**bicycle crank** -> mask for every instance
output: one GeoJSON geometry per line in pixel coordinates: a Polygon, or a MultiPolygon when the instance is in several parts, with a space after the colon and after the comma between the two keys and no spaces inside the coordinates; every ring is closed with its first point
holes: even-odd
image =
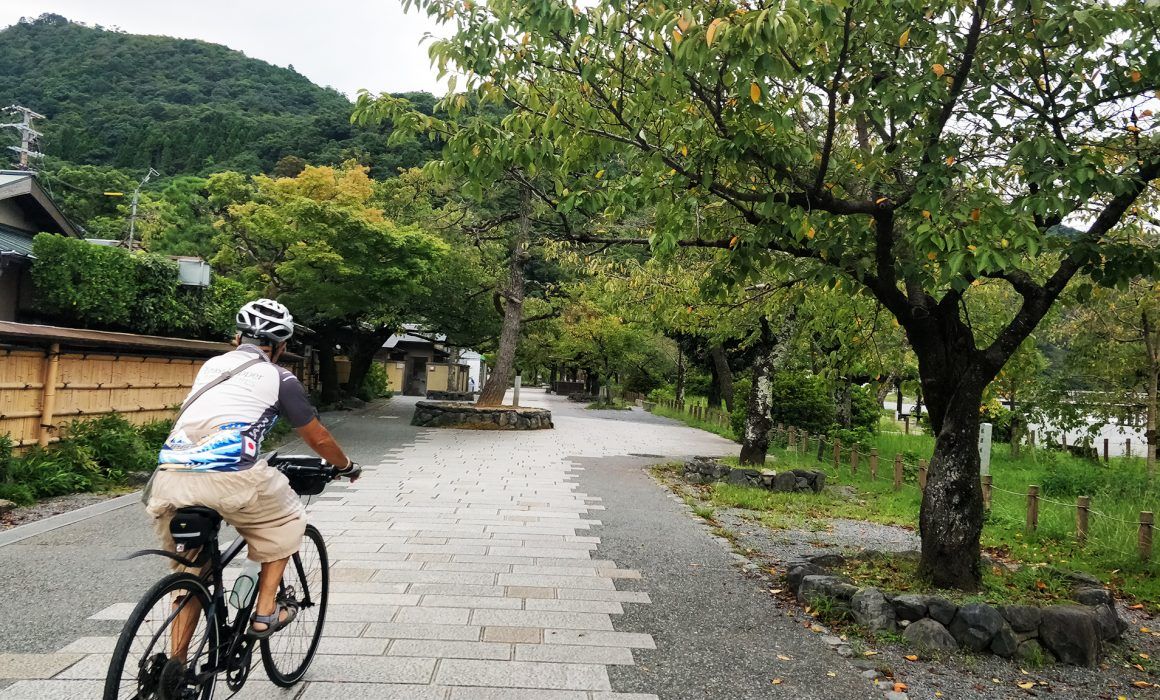
{"type": "Polygon", "coordinates": [[[252,661],[254,646],[254,640],[246,637],[236,645],[233,652],[227,660],[226,665],[226,673],[227,687],[232,691],[237,692],[243,687],[253,666],[252,661]]]}

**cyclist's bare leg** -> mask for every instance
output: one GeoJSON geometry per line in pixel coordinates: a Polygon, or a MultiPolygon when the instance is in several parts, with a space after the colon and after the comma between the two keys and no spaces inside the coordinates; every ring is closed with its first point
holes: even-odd
{"type": "Polygon", "coordinates": [[[170,636],[171,647],[170,658],[186,661],[192,637],[201,615],[201,604],[197,599],[183,595],[174,597],[172,607],[175,614],[172,624],[170,636]]]}
{"type": "MultiPolygon", "coordinates": [[[[259,615],[273,615],[276,605],[276,598],[285,568],[290,557],[275,561],[262,563],[258,581],[258,587],[257,600],[255,604],[255,613],[259,615]]],[[[263,623],[253,623],[257,632],[267,629],[263,623]]]]}

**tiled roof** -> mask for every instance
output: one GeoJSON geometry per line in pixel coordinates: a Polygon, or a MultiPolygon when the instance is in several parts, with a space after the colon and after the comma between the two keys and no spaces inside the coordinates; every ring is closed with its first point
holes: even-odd
{"type": "Polygon", "coordinates": [[[0,255],[15,255],[23,257],[32,257],[32,238],[26,233],[7,227],[0,225],[0,255]]]}

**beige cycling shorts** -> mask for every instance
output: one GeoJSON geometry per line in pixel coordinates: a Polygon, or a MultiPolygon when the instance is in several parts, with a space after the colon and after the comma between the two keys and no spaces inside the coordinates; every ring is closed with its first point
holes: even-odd
{"type": "Polygon", "coordinates": [[[299,550],[307,523],[304,507],[299,497],[291,488],[285,475],[261,461],[252,467],[241,471],[193,472],[178,468],[156,472],[146,511],[153,517],[158,536],[168,551],[175,551],[175,543],[169,531],[170,522],[176,509],[188,506],[204,506],[216,510],[246,541],[248,558],[260,563],[276,561],[290,556],[299,550]]]}

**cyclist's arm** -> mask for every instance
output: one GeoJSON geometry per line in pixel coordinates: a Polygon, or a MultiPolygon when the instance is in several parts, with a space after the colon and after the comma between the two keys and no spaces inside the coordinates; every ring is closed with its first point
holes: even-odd
{"type": "Polygon", "coordinates": [[[293,373],[279,366],[279,389],[278,408],[280,413],[290,424],[313,451],[328,462],[340,468],[346,468],[352,463],[327,429],[321,424],[302,384],[293,373]]]}
{"type": "Polygon", "coordinates": [[[296,429],[297,434],[303,439],[312,450],[328,462],[340,468],[344,468],[350,464],[350,460],[327,429],[318,419],[314,418],[310,423],[296,429]]]}

